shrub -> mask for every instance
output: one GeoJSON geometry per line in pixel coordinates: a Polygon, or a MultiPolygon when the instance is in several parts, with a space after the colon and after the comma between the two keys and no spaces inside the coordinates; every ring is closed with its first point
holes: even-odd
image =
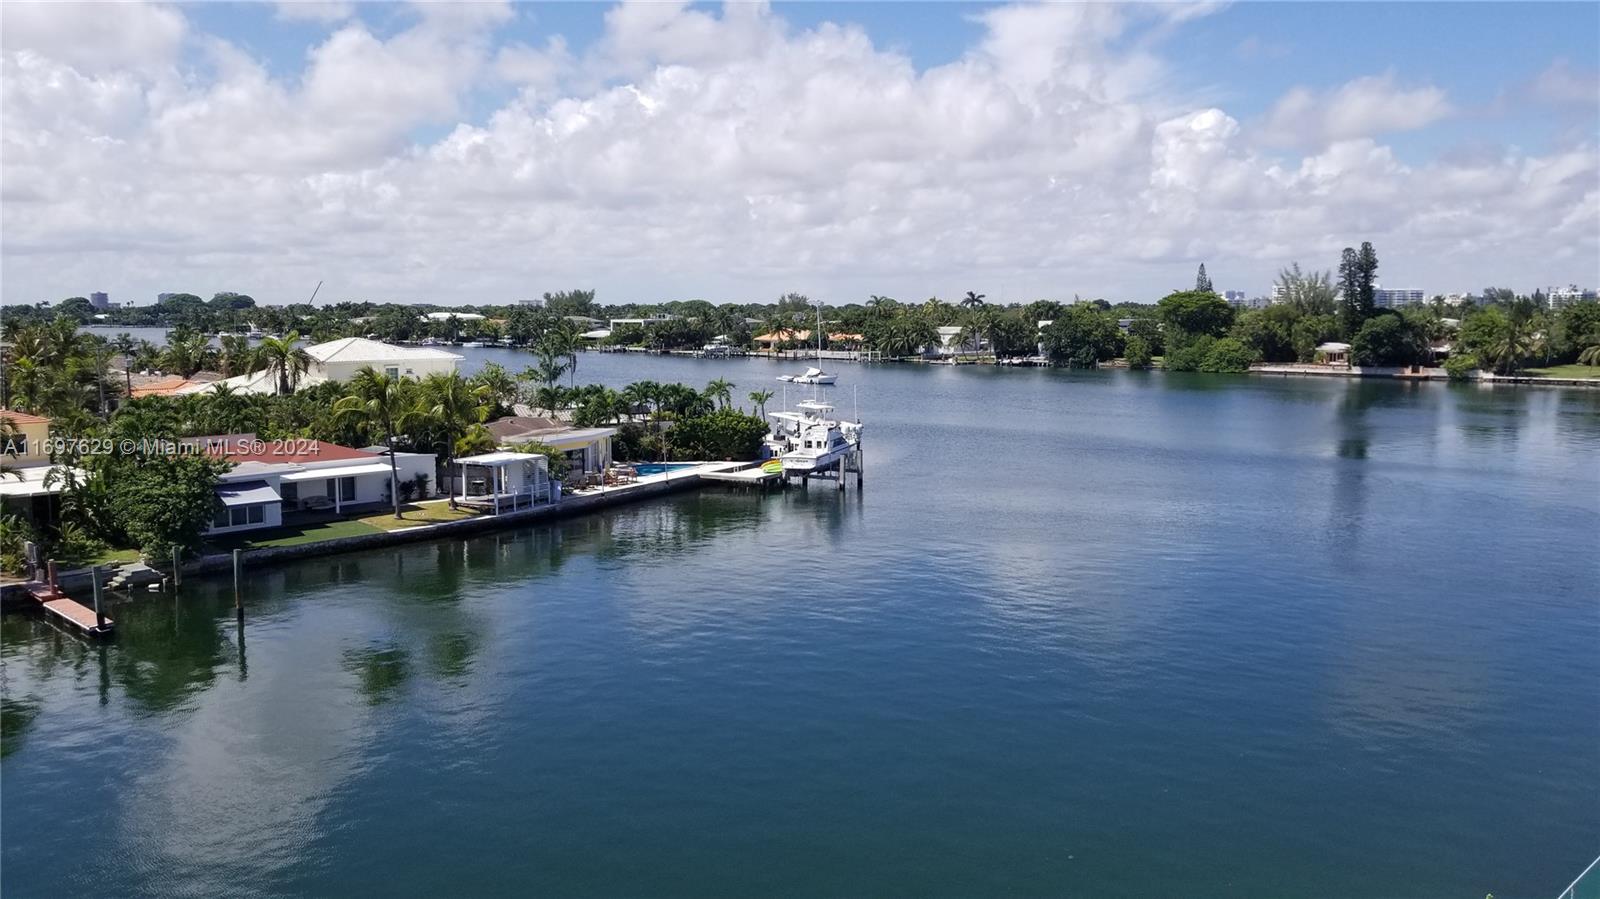
{"type": "Polygon", "coordinates": [[[1250,365],[1260,360],[1260,352],[1236,338],[1228,337],[1213,341],[1200,363],[1199,370],[1205,372],[1248,372],[1250,365]]]}
{"type": "Polygon", "coordinates": [[[1184,334],[1184,340],[1168,339],[1168,351],[1164,359],[1164,368],[1173,371],[1201,371],[1203,363],[1211,349],[1216,342],[1216,338],[1208,335],[1193,337],[1184,334]]]}
{"type": "Polygon", "coordinates": [[[1150,367],[1153,358],[1152,347],[1147,339],[1134,333],[1126,339],[1125,358],[1130,369],[1146,369],[1150,367]]]}
{"type": "Polygon", "coordinates": [[[1461,353],[1450,356],[1442,365],[1451,381],[1463,381],[1468,379],[1471,372],[1479,367],[1476,357],[1469,353],[1461,353]]]}
{"type": "Polygon", "coordinates": [[[1422,342],[1416,332],[1401,316],[1394,314],[1379,314],[1365,321],[1351,340],[1351,357],[1354,364],[1360,366],[1389,365],[1402,366],[1411,365],[1419,361],[1422,355],[1422,342]]]}
{"type": "Polygon", "coordinates": [[[548,463],[548,475],[553,480],[564,480],[570,471],[571,465],[569,460],[563,451],[545,443],[535,441],[520,445],[516,448],[520,452],[540,454],[546,456],[548,463]]]}
{"type": "Polygon", "coordinates": [[[761,419],[732,408],[721,408],[704,415],[686,418],[677,422],[670,433],[672,454],[676,459],[752,459],[758,455],[768,425],[761,419]]]}

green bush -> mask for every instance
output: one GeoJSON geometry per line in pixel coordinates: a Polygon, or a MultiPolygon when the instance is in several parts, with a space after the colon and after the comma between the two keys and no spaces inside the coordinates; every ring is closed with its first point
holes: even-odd
{"type": "Polygon", "coordinates": [[[1471,372],[1479,367],[1476,357],[1469,353],[1462,353],[1449,356],[1442,365],[1451,381],[1463,381],[1468,379],[1471,372]]]}
{"type": "Polygon", "coordinates": [[[1420,361],[1424,351],[1423,342],[1418,334],[1399,314],[1379,314],[1364,321],[1351,340],[1351,357],[1354,364],[1360,366],[1408,366],[1420,361]]]}
{"type": "Polygon", "coordinates": [[[1168,338],[1168,351],[1164,359],[1164,368],[1173,371],[1200,371],[1205,360],[1217,339],[1209,335],[1193,336],[1185,334],[1180,341],[1176,336],[1168,338]]]}
{"type": "Polygon", "coordinates": [[[1200,363],[1199,370],[1203,372],[1245,372],[1262,357],[1258,350],[1236,338],[1228,337],[1213,341],[1200,363]]]}
{"type": "Polygon", "coordinates": [[[1131,369],[1146,369],[1151,366],[1153,355],[1151,345],[1147,339],[1137,334],[1132,334],[1126,339],[1125,352],[1125,358],[1128,365],[1131,369]]]}
{"type": "Polygon", "coordinates": [[[678,421],[669,434],[672,458],[684,460],[732,459],[754,459],[758,454],[768,427],[762,419],[727,407],[706,414],[687,418],[678,421]]]}
{"type": "Polygon", "coordinates": [[[517,445],[517,451],[545,455],[548,461],[548,473],[550,478],[557,481],[564,480],[570,471],[571,467],[569,460],[563,451],[545,443],[535,441],[517,445]]]}

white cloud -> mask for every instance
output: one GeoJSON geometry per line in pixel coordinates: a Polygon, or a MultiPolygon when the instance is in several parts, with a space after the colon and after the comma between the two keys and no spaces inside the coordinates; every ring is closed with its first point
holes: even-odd
{"type": "Polygon", "coordinates": [[[1287,145],[1322,146],[1331,142],[1424,128],[1452,114],[1453,110],[1444,91],[1436,87],[1403,88],[1396,85],[1392,74],[1355,79],[1330,92],[1320,94],[1303,87],[1293,89],[1276,103],[1262,128],[1263,136],[1269,141],[1287,145]]]}
{"type": "Polygon", "coordinates": [[[275,17],[283,21],[309,21],[327,23],[335,23],[345,21],[355,15],[354,3],[317,0],[282,0],[276,4],[275,17]]]}
{"type": "Polygon", "coordinates": [[[1304,156],[1267,153],[1229,111],[1166,94],[1173,76],[1151,36],[1185,16],[1161,8],[1057,5],[994,8],[979,16],[984,35],[955,62],[923,70],[852,25],[796,29],[764,6],[734,4],[718,14],[676,4],[613,8],[600,41],[579,53],[549,34],[530,44],[496,42],[507,8],[421,9],[412,27],[383,37],[353,19],[308,47],[303,70],[282,77],[224,40],[178,32],[109,67],[50,37],[61,29],[32,25],[37,41],[5,41],[3,95],[4,300],[55,298],[100,288],[135,298],[168,289],[241,289],[267,301],[296,301],[320,278],[334,298],[469,300],[505,298],[569,283],[595,284],[611,302],[699,295],[714,299],[766,298],[791,288],[838,300],[885,292],[918,297],[1005,282],[1007,299],[1084,294],[1152,300],[1204,259],[1223,287],[1260,291],[1283,262],[1330,266],[1339,247],[1370,238],[1384,255],[1386,270],[1441,290],[1466,282],[1562,280],[1546,261],[1566,258],[1599,269],[1600,169],[1592,143],[1544,156],[1508,152],[1461,162],[1403,163],[1376,135],[1434,120],[1449,110],[1442,92],[1365,77],[1327,94],[1285,97],[1280,123],[1313,137],[1304,156]],[[174,53],[184,40],[205,52],[205,75],[173,73],[174,53]],[[474,114],[478,88],[523,88],[490,113],[474,114]]]}
{"type": "Polygon", "coordinates": [[[119,73],[149,74],[172,64],[187,33],[187,23],[180,11],[164,5],[133,3],[69,2],[6,2],[0,12],[0,46],[7,55],[28,53],[66,64],[86,74],[119,73]]]}

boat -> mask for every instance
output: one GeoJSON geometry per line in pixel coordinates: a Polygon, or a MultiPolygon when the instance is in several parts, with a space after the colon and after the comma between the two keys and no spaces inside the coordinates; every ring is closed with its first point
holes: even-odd
{"type": "Polygon", "coordinates": [[[481,348],[485,346],[484,342],[476,341],[468,341],[459,345],[464,348],[481,348]]]}
{"type": "Polygon", "coordinates": [[[815,367],[808,367],[804,373],[799,375],[780,375],[777,379],[781,381],[800,384],[831,385],[835,384],[837,380],[837,374],[825,372],[815,367]]]}
{"type": "Polygon", "coordinates": [[[819,400],[806,400],[797,404],[795,413],[787,411],[768,413],[774,424],[765,441],[769,455],[776,457],[784,475],[806,475],[831,469],[859,449],[862,426],[859,422],[842,422],[831,418],[834,406],[819,400]]]}

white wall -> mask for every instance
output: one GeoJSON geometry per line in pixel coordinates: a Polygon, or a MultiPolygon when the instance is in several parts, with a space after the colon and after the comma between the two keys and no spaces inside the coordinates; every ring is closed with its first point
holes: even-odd
{"type": "Polygon", "coordinates": [[[344,382],[351,380],[360,369],[369,365],[377,371],[385,373],[391,368],[397,369],[400,376],[421,379],[432,373],[448,373],[456,370],[456,360],[448,358],[419,358],[387,362],[351,361],[337,360],[313,365],[314,380],[332,380],[344,382]]]}

